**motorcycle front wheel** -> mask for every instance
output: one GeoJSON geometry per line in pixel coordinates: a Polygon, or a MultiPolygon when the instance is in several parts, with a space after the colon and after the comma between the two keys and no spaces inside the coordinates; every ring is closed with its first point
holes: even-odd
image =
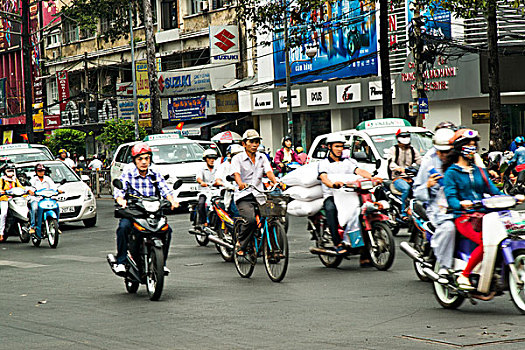
{"type": "Polygon", "coordinates": [[[54,219],[48,219],[48,229],[43,226],[44,229],[47,230],[46,235],[47,235],[48,243],[51,248],[56,248],[58,244],[59,239],[58,226],[58,222],[57,220],[53,218],[54,219]]]}
{"type": "Polygon", "coordinates": [[[29,228],[27,224],[25,224],[17,223],[18,230],[19,234],[20,241],[23,243],[28,243],[30,240],[29,228]]]}
{"type": "Polygon", "coordinates": [[[371,257],[372,263],[379,271],[386,271],[392,266],[395,256],[395,243],[392,232],[389,225],[385,222],[376,221],[372,225],[371,234],[375,243],[375,248],[370,242],[368,245],[369,252],[371,257]]]}
{"type": "MultiPolygon", "coordinates": [[[[515,305],[519,311],[523,314],[525,314],[525,286],[519,286],[513,275],[509,272],[509,288],[512,300],[515,305]]],[[[523,281],[525,281],[525,250],[520,250],[515,253],[515,260],[514,264],[516,268],[519,278],[523,281]]]]}
{"type": "Polygon", "coordinates": [[[147,290],[150,300],[155,301],[159,300],[162,293],[164,282],[164,254],[162,248],[158,247],[151,247],[148,254],[147,258],[148,270],[149,272],[146,277],[146,284],[147,290]]]}

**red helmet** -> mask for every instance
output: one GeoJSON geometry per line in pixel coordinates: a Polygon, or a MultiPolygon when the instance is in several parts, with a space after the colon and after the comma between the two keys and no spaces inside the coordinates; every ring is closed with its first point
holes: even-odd
{"type": "Polygon", "coordinates": [[[152,150],[149,145],[143,142],[142,142],[133,146],[132,150],[131,151],[132,158],[134,159],[139,156],[143,154],[148,154],[152,155],[152,150]]]}

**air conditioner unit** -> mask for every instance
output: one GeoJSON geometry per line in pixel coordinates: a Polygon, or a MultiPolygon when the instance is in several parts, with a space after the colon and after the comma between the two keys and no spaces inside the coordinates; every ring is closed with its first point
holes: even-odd
{"type": "Polygon", "coordinates": [[[209,2],[206,0],[204,0],[199,2],[199,11],[202,12],[207,12],[209,9],[209,2]]]}

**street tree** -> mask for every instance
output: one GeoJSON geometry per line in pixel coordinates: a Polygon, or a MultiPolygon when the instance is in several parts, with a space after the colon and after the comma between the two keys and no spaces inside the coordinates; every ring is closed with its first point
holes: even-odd
{"type": "Polygon", "coordinates": [[[501,108],[500,88],[498,42],[497,15],[498,7],[504,4],[519,9],[525,7],[525,0],[508,0],[503,2],[496,0],[442,0],[441,5],[446,9],[450,10],[457,17],[468,19],[484,16],[487,21],[487,47],[489,95],[490,115],[490,148],[496,150],[503,150],[507,145],[506,132],[504,127],[503,114],[501,108]]]}
{"type": "Polygon", "coordinates": [[[130,13],[134,14],[138,12],[143,17],[146,45],[146,51],[148,75],[150,90],[151,109],[152,119],[152,133],[161,133],[162,129],[162,116],[160,108],[160,99],[155,60],[155,41],[153,29],[153,18],[151,0],[72,0],[69,6],[62,9],[62,13],[66,19],[75,21],[81,28],[87,29],[96,32],[98,24],[100,19],[106,19],[111,23],[108,29],[104,33],[103,40],[115,42],[114,41],[122,37],[128,38],[130,33],[129,25],[130,13]]]}
{"type": "MultiPolygon", "coordinates": [[[[119,145],[130,142],[135,141],[134,129],[134,125],[133,121],[124,119],[115,119],[106,121],[101,134],[97,136],[96,140],[106,145],[111,149],[115,150],[119,145]]],[[[147,134],[143,127],[139,127],[139,139],[143,139],[147,134]]]]}
{"type": "Polygon", "coordinates": [[[58,154],[59,149],[65,149],[71,154],[75,153],[80,154],[85,154],[85,145],[86,133],[78,130],[72,129],[56,129],[53,133],[49,138],[43,141],[43,144],[49,148],[53,154],[58,154]]]}
{"type": "MultiPolygon", "coordinates": [[[[289,30],[288,40],[285,44],[285,50],[309,44],[308,32],[317,29],[325,29],[330,19],[321,21],[317,24],[312,22],[305,14],[317,10],[321,14],[339,1],[335,0],[269,0],[265,1],[257,0],[239,0],[237,11],[239,19],[253,24],[254,30],[248,34],[254,37],[258,34],[265,35],[273,33],[278,29],[283,28],[285,19],[294,27],[289,30]]],[[[390,44],[388,35],[389,23],[388,12],[391,7],[403,3],[405,0],[379,0],[380,8],[380,23],[379,52],[381,64],[382,79],[383,117],[392,117],[392,94],[390,70],[390,44]]],[[[375,8],[375,2],[366,2],[371,8],[375,8]]],[[[264,41],[261,43],[269,45],[272,41],[264,41]]],[[[349,12],[354,12],[358,9],[350,9],[349,12]]],[[[375,15],[373,10],[371,16],[375,15]]]]}

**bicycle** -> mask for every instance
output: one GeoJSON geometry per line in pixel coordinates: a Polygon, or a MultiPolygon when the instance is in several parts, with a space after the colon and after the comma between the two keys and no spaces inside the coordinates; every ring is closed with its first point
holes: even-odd
{"type": "MultiPolygon", "coordinates": [[[[257,228],[253,235],[253,239],[249,242],[244,250],[244,255],[233,254],[236,269],[239,275],[244,278],[249,278],[252,274],[256,264],[257,258],[262,256],[268,276],[274,282],[279,282],[284,279],[288,266],[289,254],[288,241],[284,226],[281,219],[286,215],[289,196],[275,193],[277,183],[270,190],[264,191],[259,190],[252,185],[248,185],[245,189],[252,188],[266,197],[266,203],[263,205],[258,205],[256,209],[256,216],[257,228]]],[[[237,242],[237,238],[240,231],[243,218],[235,222],[233,233],[234,242],[237,242]]]]}

